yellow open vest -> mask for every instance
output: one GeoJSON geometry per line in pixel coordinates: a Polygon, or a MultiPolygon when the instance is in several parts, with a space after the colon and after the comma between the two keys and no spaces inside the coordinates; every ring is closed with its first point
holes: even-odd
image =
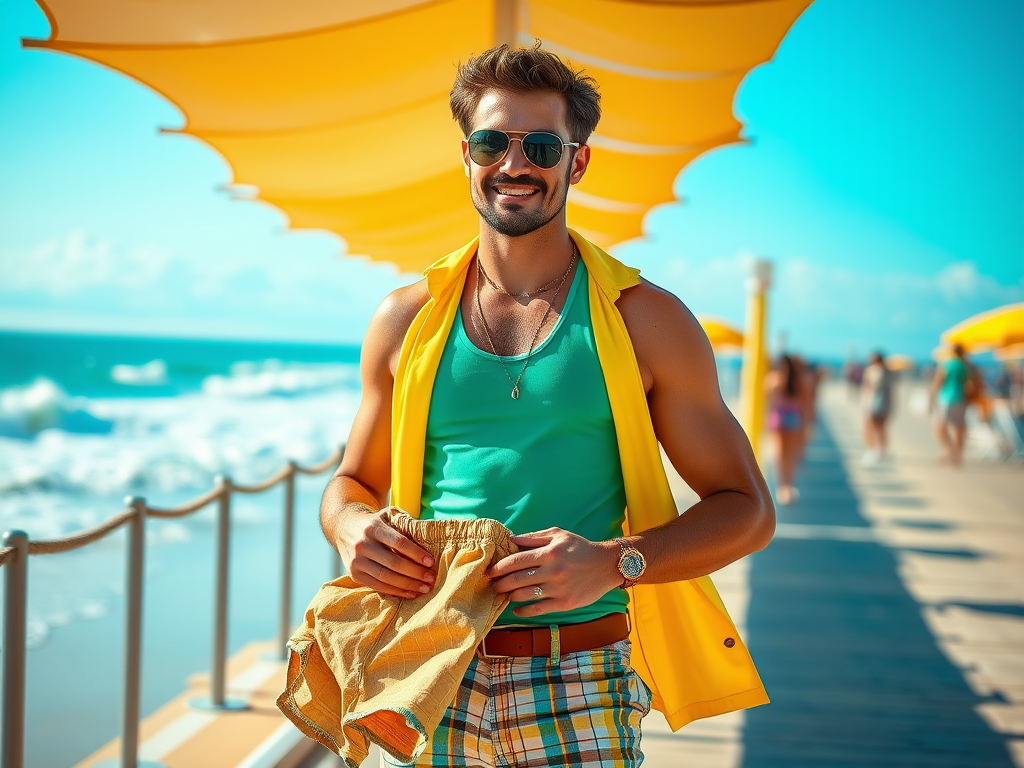
{"type": "MultiPolygon", "coordinates": [[[[768,698],[751,659],[709,576],[691,580],[660,584],[640,584],[630,589],[632,666],[653,692],[653,706],[665,715],[673,731],[693,720],[768,703],[768,698]]],[[[624,534],[636,533],[664,524],[678,515],[664,469],[637,361],[624,321],[615,304],[622,290],[639,283],[639,270],[627,267],[570,229],[588,271],[588,286],[594,337],[605,380],[618,441],[627,505],[624,534]]],[[[425,273],[430,297],[413,321],[403,343],[396,374],[392,410],[392,504],[417,517],[421,506],[423,459],[427,421],[435,375],[463,293],[468,267],[479,240],[474,240],[436,262],[425,273]]]]}

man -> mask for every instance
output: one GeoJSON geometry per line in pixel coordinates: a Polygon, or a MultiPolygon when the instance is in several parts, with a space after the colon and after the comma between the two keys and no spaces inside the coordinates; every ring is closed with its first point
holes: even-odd
{"type": "Polygon", "coordinates": [[[513,50],[501,45],[462,65],[451,96],[452,112],[465,134],[462,150],[472,203],[480,214],[480,238],[429,269],[427,279],[392,293],[376,312],[366,336],[361,360],[363,393],[342,465],[324,493],[321,524],[354,581],[388,595],[413,598],[430,590],[435,579],[429,554],[382,520],[389,487],[393,504],[420,519],[494,517],[513,531],[521,551],[494,564],[488,572],[493,588],[513,601],[474,658],[457,698],[419,761],[420,765],[640,765],[639,722],[653,702],[676,728],[692,719],[766,702],[760,682],[706,574],[768,544],[774,528],[774,509],[747,439],[721,400],[711,348],[697,321],[673,295],[647,282],[566,227],[567,188],[582,179],[592,156],[587,141],[601,116],[596,84],[540,49],[513,50]],[[659,441],[672,464],[703,500],[682,515],[675,513],[658,452],[659,441]],[[633,651],[631,662],[627,605],[631,600],[633,651]],[[509,648],[534,648],[520,656],[509,648]]]}

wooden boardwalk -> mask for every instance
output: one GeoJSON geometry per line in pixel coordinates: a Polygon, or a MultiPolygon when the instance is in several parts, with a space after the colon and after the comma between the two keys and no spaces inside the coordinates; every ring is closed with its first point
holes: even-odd
{"type": "Polygon", "coordinates": [[[821,423],[798,478],[801,502],[779,510],[779,532],[769,548],[748,558],[746,581],[733,572],[722,591],[734,612],[744,619],[748,641],[773,702],[769,706],[692,727],[672,735],[653,717],[643,739],[648,766],[785,768],[845,766],[1024,766],[1024,467],[977,459],[985,443],[974,443],[964,470],[940,468],[927,417],[904,406],[893,423],[894,462],[872,467],[862,467],[859,414],[840,387],[826,387],[821,405],[821,423]]]}

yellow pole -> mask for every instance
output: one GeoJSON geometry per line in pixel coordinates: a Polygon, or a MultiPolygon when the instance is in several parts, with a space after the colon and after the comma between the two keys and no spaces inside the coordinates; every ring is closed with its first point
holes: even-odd
{"type": "Polygon", "coordinates": [[[748,299],[741,374],[740,409],[740,421],[749,438],[755,454],[760,461],[760,439],[764,429],[766,399],[764,395],[764,380],[768,367],[768,357],[765,343],[767,306],[766,296],[771,280],[771,263],[766,260],[756,260],[751,275],[747,282],[748,299]]]}

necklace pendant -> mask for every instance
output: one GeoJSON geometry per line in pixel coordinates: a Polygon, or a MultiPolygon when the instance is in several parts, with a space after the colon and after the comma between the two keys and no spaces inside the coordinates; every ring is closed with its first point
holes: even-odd
{"type": "Polygon", "coordinates": [[[514,387],[511,393],[511,398],[514,400],[518,400],[520,394],[518,385],[514,385],[514,387]]]}

